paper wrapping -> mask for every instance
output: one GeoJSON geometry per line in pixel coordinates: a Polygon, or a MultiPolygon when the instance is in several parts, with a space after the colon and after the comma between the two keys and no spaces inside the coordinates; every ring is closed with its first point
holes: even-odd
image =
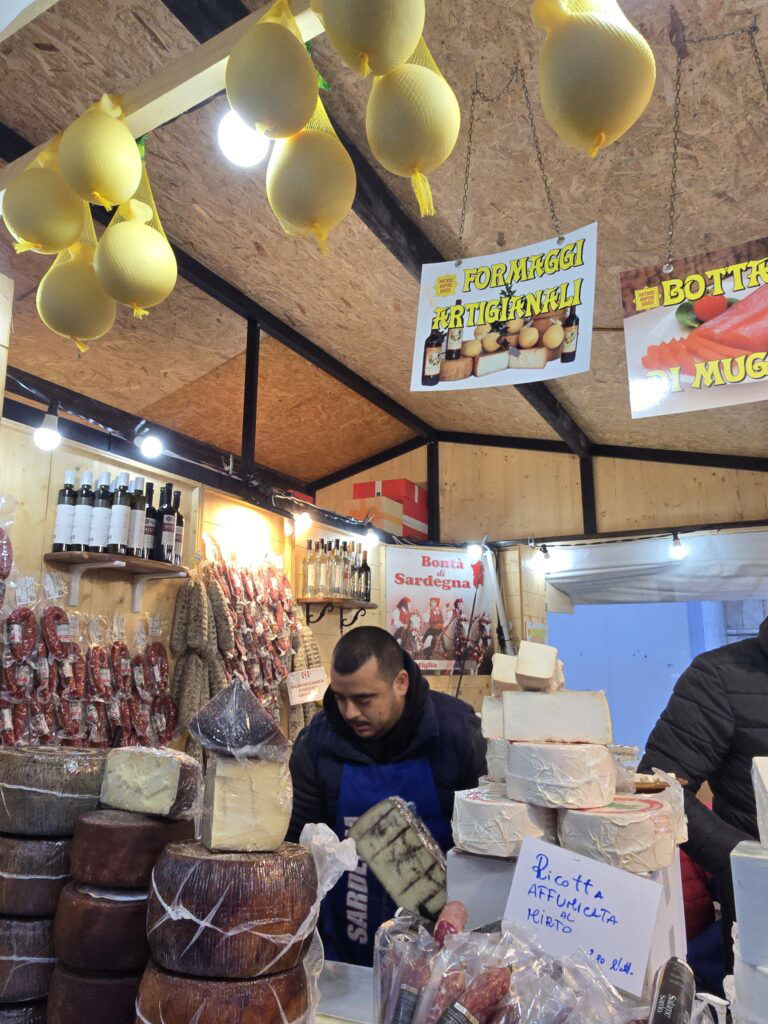
{"type": "Polygon", "coordinates": [[[520,803],[507,799],[505,787],[501,784],[492,784],[482,788],[456,792],[452,825],[454,842],[458,848],[469,853],[507,858],[518,857],[522,840],[527,836],[551,842],[556,842],[556,816],[553,811],[520,803]]]}
{"type": "Polygon", "coordinates": [[[615,797],[616,777],[615,761],[607,747],[589,744],[568,744],[556,743],[540,744],[516,742],[509,743],[506,786],[509,799],[549,808],[569,808],[600,807],[611,803],[615,797]]]}
{"type": "Polygon", "coordinates": [[[654,796],[626,795],[616,795],[614,802],[605,807],[586,810],[561,810],[558,815],[558,837],[562,847],[624,870],[639,874],[651,873],[670,866],[674,862],[676,848],[675,825],[669,806],[654,796]]]}

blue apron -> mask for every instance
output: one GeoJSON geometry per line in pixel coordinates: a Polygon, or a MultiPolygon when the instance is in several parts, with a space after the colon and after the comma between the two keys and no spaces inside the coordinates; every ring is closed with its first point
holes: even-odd
{"type": "MultiPolygon", "coordinates": [[[[366,765],[345,763],[343,767],[335,830],[340,839],[344,839],[350,827],[360,815],[385,798],[392,796],[400,797],[413,806],[443,850],[447,851],[453,845],[450,823],[441,810],[431,766],[426,756],[417,759],[382,765],[366,765]]],[[[394,915],[396,906],[365,864],[359,861],[356,869],[345,874],[322,903],[320,926],[327,959],[367,966],[372,964],[374,936],[379,926],[394,915]]]]}

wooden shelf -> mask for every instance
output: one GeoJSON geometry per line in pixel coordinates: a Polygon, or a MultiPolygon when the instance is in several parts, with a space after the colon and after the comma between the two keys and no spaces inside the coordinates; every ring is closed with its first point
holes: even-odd
{"type": "Polygon", "coordinates": [[[80,582],[83,575],[87,572],[96,572],[114,574],[129,578],[132,586],[132,610],[138,613],[141,609],[141,601],[145,584],[151,581],[188,578],[190,574],[186,567],[132,556],[103,553],[79,552],[69,551],[65,552],[49,552],[44,555],[45,563],[68,569],[70,574],[69,607],[75,607],[79,604],[80,582]]]}
{"type": "Polygon", "coordinates": [[[377,609],[378,605],[372,602],[365,602],[351,599],[314,597],[312,598],[299,598],[298,602],[305,606],[306,621],[308,625],[313,625],[319,622],[327,613],[338,609],[340,613],[339,618],[340,632],[355,625],[358,619],[369,610],[377,609]],[[345,610],[353,610],[354,613],[349,620],[345,620],[345,610]],[[313,617],[310,611],[311,607],[319,607],[320,611],[313,617]]]}
{"type": "Polygon", "coordinates": [[[331,598],[315,597],[309,598],[301,597],[297,599],[298,603],[310,606],[325,605],[333,606],[331,608],[354,609],[361,609],[370,610],[379,608],[377,604],[370,602],[366,602],[349,599],[331,598]]]}

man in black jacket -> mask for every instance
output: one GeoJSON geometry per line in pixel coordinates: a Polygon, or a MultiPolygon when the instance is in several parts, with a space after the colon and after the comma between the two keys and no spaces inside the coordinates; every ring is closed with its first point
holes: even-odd
{"type": "Polygon", "coordinates": [[[731,928],[734,916],[730,853],[740,841],[758,838],[755,797],[751,778],[752,758],[768,755],[768,619],[762,625],[758,636],[698,656],[677,682],[672,697],[648,739],[641,769],[658,768],[673,772],[686,781],[685,807],[688,818],[689,841],[683,848],[694,861],[711,874],[723,911],[727,971],[732,968],[731,928]],[[712,811],[696,798],[696,793],[706,780],[714,795],[712,811]]]}
{"type": "MultiPolygon", "coordinates": [[[[326,822],[342,839],[358,816],[388,796],[399,796],[412,805],[445,851],[453,845],[450,825],[455,791],[474,787],[485,770],[486,743],[481,734],[479,718],[468,704],[448,695],[431,691],[418,666],[387,631],[376,627],[360,627],[345,634],[334,649],[330,685],[324,697],[323,708],[297,738],[290,763],[294,791],[293,810],[288,839],[295,842],[306,822],[326,822]]],[[[395,906],[363,863],[359,863],[356,870],[345,875],[323,903],[320,926],[328,958],[370,966],[376,928],[394,914],[395,906]]]]}

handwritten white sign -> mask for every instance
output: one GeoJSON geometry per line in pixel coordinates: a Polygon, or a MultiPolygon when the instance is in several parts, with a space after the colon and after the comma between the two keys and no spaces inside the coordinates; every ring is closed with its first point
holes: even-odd
{"type": "Polygon", "coordinates": [[[321,666],[290,673],[287,678],[287,683],[290,705],[296,705],[316,701],[321,701],[327,687],[327,679],[325,671],[321,666]]]}
{"type": "Polygon", "coordinates": [[[659,884],[538,840],[527,838],[523,842],[505,913],[505,920],[522,923],[532,930],[545,950],[554,956],[570,954],[581,948],[599,964],[613,985],[633,995],[641,995],[662,892],[659,884]]]}

